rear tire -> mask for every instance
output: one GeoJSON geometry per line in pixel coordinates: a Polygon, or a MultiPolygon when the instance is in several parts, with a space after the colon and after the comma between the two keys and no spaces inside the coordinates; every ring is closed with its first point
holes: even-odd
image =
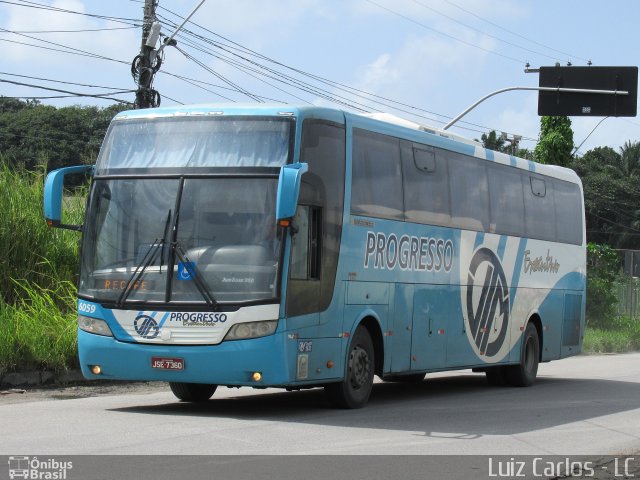
{"type": "Polygon", "coordinates": [[[525,387],[531,386],[535,381],[538,369],[540,350],[540,343],[537,329],[533,323],[528,323],[523,336],[520,360],[520,364],[507,367],[507,378],[510,384],[514,386],[525,387]]]}
{"type": "Polygon", "coordinates": [[[330,404],[334,408],[354,409],[361,408],[366,405],[372,390],[375,364],[373,343],[368,330],[361,325],[356,331],[349,347],[345,377],[342,382],[328,384],[324,388],[325,394],[330,404]]]}
{"type": "Polygon", "coordinates": [[[179,400],[187,402],[204,402],[210,399],[216,390],[218,385],[202,384],[190,383],[170,382],[170,387],[172,392],[179,400]]]}

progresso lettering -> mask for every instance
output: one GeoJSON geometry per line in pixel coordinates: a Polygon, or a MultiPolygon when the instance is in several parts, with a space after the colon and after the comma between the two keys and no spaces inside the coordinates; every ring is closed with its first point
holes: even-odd
{"type": "Polygon", "coordinates": [[[171,321],[175,321],[182,322],[184,326],[212,325],[218,323],[222,323],[226,322],[228,318],[227,314],[223,313],[190,313],[172,312],[169,319],[171,321]]]}
{"type": "Polygon", "coordinates": [[[452,240],[448,240],[432,238],[403,235],[399,237],[394,233],[387,235],[380,232],[368,231],[367,236],[364,268],[368,268],[393,270],[399,268],[404,271],[451,271],[454,257],[454,246],[452,240]]]}

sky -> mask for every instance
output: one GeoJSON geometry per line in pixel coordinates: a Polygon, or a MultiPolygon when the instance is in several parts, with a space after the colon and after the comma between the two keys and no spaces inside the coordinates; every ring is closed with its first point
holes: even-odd
{"type": "MultiPolygon", "coordinates": [[[[165,47],[163,63],[153,85],[162,95],[162,105],[261,101],[330,106],[354,111],[387,112],[424,125],[439,128],[478,99],[498,89],[516,86],[538,86],[538,74],[524,72],[527,63],[533,68],[571,63],[576,66],[636,66],[640,64],[637,28],[640,17],[640,0],[379,0],[206,0],[177,38],[177,47],[165,47]]],[[[35,88],[41,86],[92,95],[119,92],[110,97],[132,102],[136,86],[130,72],[130,63],[140,50],[143,0],[0,0],[0,96],[43,97],[67,94],[35,88]]],[[[514,91],[495,96],[480,105],[449,130],[472,140],[491,130],[524,137],[519,146],[533,150],[539,133],[536,92],[514,91]]],[[[640,141],[640,118],[572,117],[574,141],[581,155],[593,147],[609,146],[617,150],[627,141],[640,141]]],[[[176,25],[196,7],[200,0],[159,0],[157,11],[164,35],[172,35],[176,25]]],[[[42,98],[42,104],[111,106],[115,100],[75,96],[68,98],[42,98]]]]}

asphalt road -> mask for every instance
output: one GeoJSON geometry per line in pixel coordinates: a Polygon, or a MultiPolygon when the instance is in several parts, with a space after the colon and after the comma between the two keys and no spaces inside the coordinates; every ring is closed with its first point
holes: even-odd
{"type": "Polygon", "coordinates": [[[541,365],[537,382],[532,388],[488,387],[483,375],[468,371],[429,375],[421,385],[376,383],[369,405],[361,410],[334,410],[327,408],[322,391],[318,389],[291,393],[277,390],[221,389],[205,404],[178,403],[165,385],[35,391],[0,397],[0,455],[196,454],[239,455],[301,454],[305,455],[372,454],[434,455],[438,454],[521,455],[622,455],[640,452],[640,356],[635,354],[576,357],[541,365]]]}

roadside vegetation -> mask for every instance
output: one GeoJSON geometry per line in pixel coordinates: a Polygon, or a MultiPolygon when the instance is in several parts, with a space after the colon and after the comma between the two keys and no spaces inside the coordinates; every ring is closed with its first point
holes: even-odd
{"type": "MultiPolygon", "coordinates": [[[[17,369],[23,370],[34,369],[60,370],[76,364],[76,347],[75,283],[78,270],[79,236],[77,232],[49,228],[45,223],[42,211],[44,170],[40,173],[12,171],[0,157],[0,210],[2,217],[0,224],[0,248],[3,253],[0,259],[0,373],[17,369]]],[[[83,206],[81,197],[73,197],[66,206],[71,221],[81,221],[83,206]]]]}

